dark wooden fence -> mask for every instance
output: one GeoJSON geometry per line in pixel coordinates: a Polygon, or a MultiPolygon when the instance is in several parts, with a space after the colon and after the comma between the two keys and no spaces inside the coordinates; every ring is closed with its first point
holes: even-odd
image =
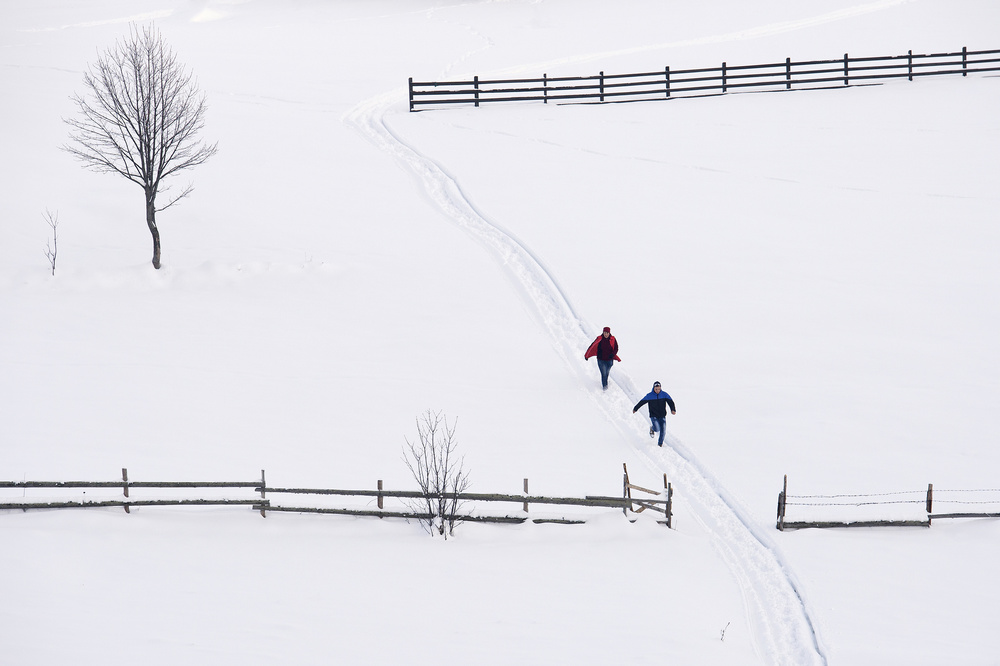
{"type": "Polygon", "coordinates": [[[778,530],[810,528],[855,527],[906,527],[911,526],[930,527],[934,519],[976,518],[1000,518],[1000,489],[950,490],[937,490],[937,500],[933,484],[928,484],[926,491],[922,490],[858,494],[810,495],[787,495],[787,474],[778,497],[776,526],[778,530]],[[835,507],[837,511],[852,512],[862,507],[871,508],[891,506],[908,505],[921,506],[926,515],[926,519],[882,520],[849,520],[827,521],[814,520],[786,521],[787,506],[806,507],[835,507]],[[938,505],[947,504],[965,510],[934,514],[935,501],[938,505]],[[981,510],[989,506],[996,508],[988,511],[981,510]],[[941,494],[947,499],[940,499],[941,494]]]}
{"type": "Polygon", "coordinates": [[[539,78],[511,79],[481,79],[477,76],[465,81],[416,81],[409,79],[409,111],[457,104],[478,106],[496,102],[593,103],[645,101],[744,92],[786,91],[877,84],[882,80],[906,78],[911,81],[920,77],[1000,71],[1000,50],[970,51],[964,46],[961,51],[950,53],[922,54],[907,53],[893,56],[851,57],[846,52],[841,59],[794,61],[747,65],[731,65],[725,62],[713,67],[673,70],[669,67],[656,71],[622,74],[607,74],[602,71],[595,75],[567,77],[550,77],[545,73],[539,78]]]}
{"type": "MultiPolygon", "coordinates": [[[[260,480],[236,482],[209,482],[129,481],[127,468],[122,468],[122,481],[0,481],[0,489],[39,489],[74,490],[101,489],[122,489],[122,499],[29,500],[25,498],[0,498],[0,510],[13,510],[122,507],[128,513],[133,506],[207,506],[248,505],[265,517],[268,512],[312,513],[426,520],[434,516],[411,510],[386,510],[384,504],[386,498],[419,500],[443,498],[474,502],[519,504],[523,509],[521,515],[457,515],[453,518],[458,521],[504,523],[522,523],[528,520],[529,504],[620,509],[626,514],[642,512],[647,509],[664,514],[665,520],[659,521],[670,527],[672,515],[672,487],[664,476],[664,493],[649,490],[630,484],[626,468],[622,496],[549,497],[528,494],[528,479],[524,479],[524,494],[470,493],[427,494],[419,491],[396,491],[383,489],[383,481],[378,480],[376,489],[341,489],[274,487],[267,485],[264,469],[260,480]],[[323,506],[277,503],[272,498],[276,495],[300,495],[374,498],[377,508],[356,508],[323,506]],[[130,497],[130,489],[161,489],[172,490],[211,489],[215,491],[235,491],[244,495],[252,493],[254,497],[217,497],[138,499],[130,497]],[[649,498],[632,499],[631,492],[634,488],[654,496],[649,498]]],[[[583,524],[586,520],[563,517],[538,517],[531,522],[538,523],[583,524]]]]}
{"type": "Polygon", "coordinates": [[[191,482],[129,481],[127,469],[122,468],[122,481],[0,481],[0,489],[88,489],[119,488],[123,490],[123,499],[43,501],[12,501],[5,499],[0,500],[0,509],[44,509],[122,507],[128,513],[131,506],[212,506],[235,505],[256,505],[260,503],[260,499],[238,498],[195,498],[138,500],[129,497],[130,489],[144,488],[149,489],[252,489],[259,492],[264,477],[259,481],[229,482],[191,482]]]}

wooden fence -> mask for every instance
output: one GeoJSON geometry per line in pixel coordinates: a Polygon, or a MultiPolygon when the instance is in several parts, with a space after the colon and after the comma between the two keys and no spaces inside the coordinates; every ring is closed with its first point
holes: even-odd
{"type": "Polygon", "coordinates": [[[1000,518],[1000,489],[948,490],[937,490],[937,500],[933,484],[928,484],[927,490],[824,495],[787,495],[787,474],[778,497],[776,526],[778,530],[810,528],[855,527],[930,527],[934,519],[976,518],[1000,518]],[[786,521],[787,506],[832,508],[836,512],[846,511],[857,512],[863,508],[884,511],[886,507],[902,507],[910,512],[915,511],[924,515],[917,519],[835,520],[812,520],[786,521]],[[935,503],[956,506],[965,510],[942,513],[934,513],[935,503]],[[989,511],[978,510],[988,506],[997,507],[989,511]]]}
{"type": "Polygon", "coordinates": [[[911,81],[920,77],[1000,71],[1000,50],[970,51],[964,46],[961,51],[951,53],[915,54],[911,51],[901,56],[851,57],[847,53],[837,59],[796,61],[787,58],[782,62],[747,65],[731,65],[726,62],[711,67],[673,70],[668,66],[661,70],[637,73],[577,76],[512,79],[481,79],[477,76],[465,81],[415,81],[409,78],[409,108],[411,112],[437,106],[516,102],[593,103],[647,101],[743,92],[771,92],[878,84],[881,80],[906,78],[911,81]]]}
{"type": "MultiPolygon", "coordinates": [[[[0,498],[0,510],[13,510],[122,507],[128,513],[133,506],[208,506],[247,505],[260,512],[263,518],[269,512],[312,513],[426,520],[434,516],[415,511],[386,510],[384,504],[386,498],[421,500],[442,498],[485,503],[512,503],[521,505],[521,515],[458,515],[453,518],[459,521],[501,523],[522,523],[527,522],[530,504],[621,509],[627,515],[649,509],[664,514],[665,520],[659,521],[671,528],[672,508],[672,487],[664,476],[664,492],[660,493],[631,484],[625,467],[623,496],[548,497],[528,494],[528,479],[524,479],[524,494],[470,493],[427,494],[419,491],[396,491],[383,489],[383,481],[378,480],[376,489],[342,489],[275,487],[267,485],[264,469],[260,480],[236,482],[197,482],[129,481],[127,468],[122,468],[122,481],[0,481],[0,489],[38,489],[71,490],[99,489],[122,489],[122,498],[39,500],[0,498]],[[299,495],[373,498],[378,508],[353,508],[310,505],[290,505],[273,501],[274,495],[299,495]],[[210,489],[221,491],[253,492],[254,497],[218,497],[138,499],[130,497],[130,488],[179,490],[210,489]],[[639,490],[653,496],[635,499],[631,495],[631,490],[639,490]]],[[[539,517],[531,521],[537,523],[583,524],[586,520],[563,517],[539,517]]]]}

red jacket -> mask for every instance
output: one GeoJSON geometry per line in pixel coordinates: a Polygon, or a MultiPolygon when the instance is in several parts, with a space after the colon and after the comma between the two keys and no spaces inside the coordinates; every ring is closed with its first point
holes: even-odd
{"type": "MultiPolygon", "coordinates": [[[[585,359],[588,359],[593,356],[597,356],[598,346],[603,338],[603,332],[602,335],[598,336],[590,346],[585,354],[585,359]]],[[[618,345],[614,336],[609,336],[608,340],[611,345],[614,355],[614,360],[620,362],[622,360],[617,356],[618,349],[618,345]]]]}

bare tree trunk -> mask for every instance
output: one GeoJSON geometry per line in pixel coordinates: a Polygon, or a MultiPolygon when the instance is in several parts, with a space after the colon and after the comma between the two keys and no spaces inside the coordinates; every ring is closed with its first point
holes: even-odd
{"type": "Polygon", "coordinates": [[[160,257],[161,253],[160,238],[155,219],[156,208],[155,207],[155,194],[150,195],[147,191],[146,200],[146,221],[153,240],[153,253],[152,264],[155,269],[159,269],[161,266],[160,257]]]}

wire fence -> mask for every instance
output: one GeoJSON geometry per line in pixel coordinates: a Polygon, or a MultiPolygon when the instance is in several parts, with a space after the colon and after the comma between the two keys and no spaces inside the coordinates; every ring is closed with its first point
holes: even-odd
{"type": "Polygon", "coordinates": [[[687,69],[672,69],[668,66],[659,70],[635,73],[607,74],[603,71],[592,75],[551,77],[546,74],[532,78],[486,79],[475,76],[470,80],[442,81],[417,81],[409,79],[409,111],[457,105],[480,105],[500,102],[585,103],[634,102],[728,94],[738,92],[769,92],[846,87],[856,85],[877,85],[888,79],[905,79],[912,81],[916,78],[1000,71],[1000,50],[972,50],[964,47],[959,51],[948,53],[914,54],[911,50],[902,55],[853,57],[845,53],[842,58],[797,61],[787,58],[782,62],[731,66],[726,61],[716,66],[687,69]]]}
{"type": "Polygon", "coordinates": [[[934,519],[957,518],[987,518],[1000,517],[1000,489],[993,488],[973,489],[935,489],[932,483],[922,490],[861,493],[788,495],[786,474],[778,499],[776,528],[780,530],[814,527],[930,526],[934,519]],[[787,521],[786,511],[789,506],[797,508],[797,513],[803,513],[805,520],[787,521]],[[961,510],[944,513],[935,512],[934,505],[948,505],[961,510]],[[983,498],[984,493],[996,496],[983,498]],[[997,510],[982,510],[992,506],[997,510]],[[943,493],[948,499],[939,498],[943,493]]]}

